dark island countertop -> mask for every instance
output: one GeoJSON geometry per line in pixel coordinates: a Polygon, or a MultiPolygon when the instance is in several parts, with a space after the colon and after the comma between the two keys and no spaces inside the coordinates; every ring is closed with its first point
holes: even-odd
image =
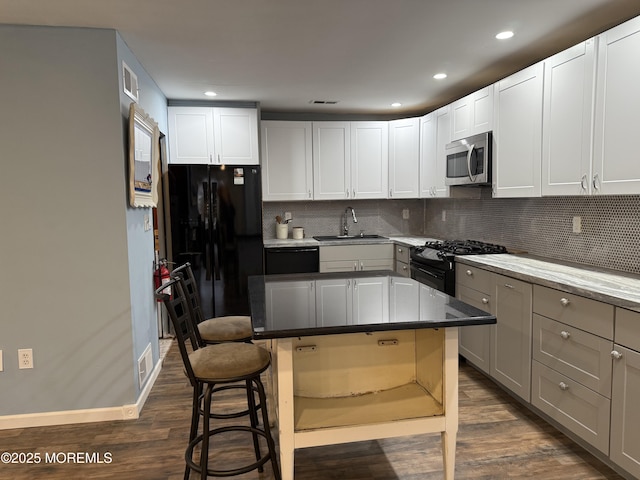
{"type": "Polygon", "coordinates": [[[496,323],[496,317],[423,284],[388,271],[361,272],[318,273],[254,276],[249,277],[248,282],[254,338],[264,339],[381,331],[454,327],[496,323]]]}

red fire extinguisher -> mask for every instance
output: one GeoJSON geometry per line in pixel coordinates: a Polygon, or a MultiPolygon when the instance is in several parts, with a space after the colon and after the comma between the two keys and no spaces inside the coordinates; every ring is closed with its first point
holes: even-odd
{"type": "MultiPolygon", "coordinates": [[[[164,258],[157,263],[157,267],[154,272],[154,284],[156,291],[160,286],[169,282],[170,278],[170,273],[167,267],[167,263],[164,258]]],[[[163,293],[171,294],[170,287],[167,289],[163,290],[163,293]]],[[[163,301],[159,299],[156,301],[160,302],[163,301]]]]}

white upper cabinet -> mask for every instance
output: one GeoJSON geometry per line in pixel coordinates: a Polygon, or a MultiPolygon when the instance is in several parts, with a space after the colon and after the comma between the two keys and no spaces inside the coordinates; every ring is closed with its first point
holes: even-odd
{"type": "Polygon", "coordinates": [[[350,134],[350,122],[313,122],[313,199],[318,200],[341,199],[350,198],[351,183],[350,174],[350,157],[351,153],[350,134]]]}
{"type": "Polygon", "coordinates": [[[590,193],[591,177],[592,137],[595,67],[595,39],[590,39],[544,60],[543,148],[542,153],[542,195],[576,195],[590,193]]]}
{"type": "Polygon", "coordinates": [[[494,86],[492,85],[479,90],[456,101],[451,106],[451,141],[457,140],[474,135],[491,131],[493,127],[493,94],[494,86]]]}
{"type": "Polygon", "coordinates": [[[543,102],[543,80],[544,64],[541,62],[516,73],[498,82],[495,87],[493,170],[493,192],[495,197],[535,197],[541,195],[542,106],[543,102]]]}
{"type": "Polygon", "coordinates": [[[351,122],[351,198],[365,199],[386,198],[388,187],[388,164],[389,144],[388,121],[366,121],[364,122],[351,122]]]}
{"type": "Polygon", "coordinates": [[[640,64],[637,60],[640,49],[640,16],[607,31],[599,36],[597,83],[594,140],[594,152],[592,186],[594,193],[607,194],[640,194],[640,162],[635,154],[637,148],[632,144],[637,138],[640,131],[640,117],[637,112],[640,108],[640,64]]]}
{"type": "Polygon", "coordinates": [[[405,119],[389,121],[389,198],[419,198],[419,172],[420,154],[419,149],[420,119],[416,117],[405,119]]]}
{"type": "Polygon", "coordinates": [[[225,108],[215,107],[213,111],[213,123],[215,159],[213,163],[231,165],[259,165],[258,121],[256,108],[225,108]]]}
{"type": "Polygon", "coordinates": [[[168,107],[169,131],[169,163],[174,164],[250,165],[259,164],[258,127],[257,110],[249,108],[168,107]]]}
{"type": "Polygon", "coordinates": [[[314,196],[315,200],[386,198],[388,185],[388,122],[365,121],[361,122],[313,122],[313,150],[314,196]]]}
{"type": "Polygon", "coordinates": [[[168,107],[169,164],[212,164],[214,152],[213,119],[213,110],[209,108],[183,107],[168,107]]]}
{"type": "Polygon", "coordinates": [[[446,165],[445,146],[451,141],[450,132],[450,106],[445,106],[420,118],[420,196],[424,198],[449,196],[449,188],[445,185],[446,165]]]}
{"type": "Polygon", "coordinates": [[[312,142],[312,122],[270,121],[261,121],[262,188],[262,194],[263,200],[272,201],[309,200],[313,199],[312,142]]]}

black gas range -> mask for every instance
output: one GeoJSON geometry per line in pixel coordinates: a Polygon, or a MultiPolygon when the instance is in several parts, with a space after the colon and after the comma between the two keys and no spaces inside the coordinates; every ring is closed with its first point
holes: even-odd
{"type": "Polygon", "coordinates": [[[443,241],[428,241],[422,246],[412,247],[410,253],[411,277],[423,283],[453,296],[455,295],[455,271],[454,258],[458,255],[469,255],[488,254],[507,253],[507,249],[503,246],[472,240],[447,240],[443,241]]]}

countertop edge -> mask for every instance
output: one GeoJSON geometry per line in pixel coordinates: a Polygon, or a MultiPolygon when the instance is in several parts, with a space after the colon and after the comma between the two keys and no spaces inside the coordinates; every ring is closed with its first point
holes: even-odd
{"type": "Polygon", "coordinates": [[[622,272],[615,272],[592,268],[587,265],[574,265],[567,262],[556,261],[525,255],[502,254],[503,258],[508,255],[513,259],[512,265],[495,265],[491,259],[492,255],[466,256],[459,256],[455,258],[456,263],[479,267],[492,272],[509,276],[513,278],[534,284],[551,288],[603,302],[634,311],[640,312],[640,301],[635,301],[624,294],[622,288],[619,295],[597,284],[597,280],[593,280],[593,286],[587,287],[569,283],[571,278],[578,279],[578,275],[567,274],[565,279],[554,278],[554,272],[544,270],[544,265],[547,264],[555,269],[566,267],[569,273],[574,269],[578,269],[587,276],[590,272],[598,275],[603,274],[614,280],[618,278],[621,282],[638,282],[638,290],[632,293],[640,299],[640,278],[636,276],[622,272]],[[541,267],[535,275],[524,270],[518,264],[525,261],[532,262],[541,267]]]}
{"type": "Polygon", "coordinates": [[[353,245],[382,244],[400,244],[408,247],[425,245],[426,241],[431,241],[436,239],[430,237],[391,235],[384,238],[374,239],[356,239],[329,241],[318,241],[311,237],[304,238],[299,240],[291,239],[263,239],[264,248],[272,248],[318,246],[353,245]]]}

